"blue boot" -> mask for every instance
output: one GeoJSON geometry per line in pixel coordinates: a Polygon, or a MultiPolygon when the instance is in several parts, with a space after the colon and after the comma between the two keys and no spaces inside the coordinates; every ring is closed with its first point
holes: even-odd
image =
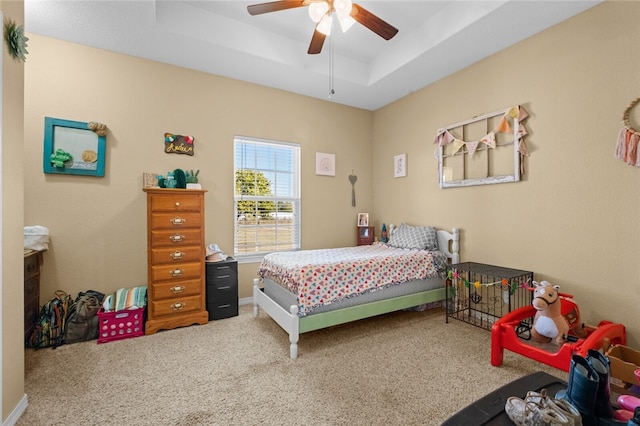
{"type": "Polygon", "coordinates": [[[596,372],[599,380],[598,390],[595,405],[595,413],[596,417],[601,418],[612,419],[614,416],[614,411],[611,404],[610,385],[609,381],[610,371],[610,360],[597,350],[588,349],[587,360],[596,372]]]}
{"type": "Polygon", "coordinates": [[[595,413],[595,406],[599,383],[599,377],[597,372],[585,358],[579,355],[574,354],[571,359],[567,389],[556,394],[556,399],[564,399],[577,408],[582,417],[582,424],[585,426],[596,426],[598,424],[595,413]]]}

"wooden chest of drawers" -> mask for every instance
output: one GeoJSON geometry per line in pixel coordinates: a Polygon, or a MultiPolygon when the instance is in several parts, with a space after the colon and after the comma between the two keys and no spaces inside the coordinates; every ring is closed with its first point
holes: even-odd
{"type": "Polygon", "coordinates": [[[167,189],[145,188],[147,197],[148,263],[148,291],[147,320],[145,326],[145,334],[152,334],[161,329],[168,329],[195,324],[207,324],[209,315],[206,310],[205,275],[204,209],[204,190],[167,189]]]}
{"type": "Polygon", "coordinates": [[[40,277],[40,270],[43,259],[42,251],[31,251],[24,254],[24,328],[25,342],[28,342],[38,321],[39,313],[39,299],[40,277]]]}

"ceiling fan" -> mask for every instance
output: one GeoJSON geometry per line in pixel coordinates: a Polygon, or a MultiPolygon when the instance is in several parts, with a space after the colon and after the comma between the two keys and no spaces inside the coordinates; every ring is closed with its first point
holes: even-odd
{"type": "Polygon", "coordinates": [[[351,0],[281,0],[247,6],[248,12],[252,15],[256,15],[300,7],[308,6],[311,19],[317,23],[308,50],[308,54],[317,54],[321,52],[326,36],[330,35],[332,24],[332,15],[335,14],[343,32],[347,31],[354,23],[358,22],[387,41],[396,35],[399,30],[359,5],[353,4],[351,0]]]}

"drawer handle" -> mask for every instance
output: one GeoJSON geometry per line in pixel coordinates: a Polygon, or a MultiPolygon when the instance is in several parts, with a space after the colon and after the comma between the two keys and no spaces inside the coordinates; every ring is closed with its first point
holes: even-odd
{"type": "Polygon", "coordinates": [[[230,277],[230,275],[220,275],[216,278],[221,279],[226,279],[230,277]]]}
{"type": "Polygon", "coordinates": [[[171,308],[175,311],[177,311],[183,309],[186,305],[186,303],[184,302],[177,302],[172,304],[171,303],[171,308]]]}
{"type": "Polygon", "coordinates": [[[225,305],[219,305],[218,308],[221,309],[228,308],[232,305],[228,304],[223,304],[225,305]]]}
{"type": "Polygon", "coordinates": [[[186,254],[180,251],[176,251],[172,253],[171,252],[170,257],[174,260],[178,260],[183,258],[184,256],[186,254]]]}
{"type": "Polygon", "coordinates": [[[231,288],[231,286],[222,286],[217,288],[220,290],[226,290],[231,288]]]}
{"type": "Polygon", "coordinates": [[[180,207],[180,202],[176,202],[175,205],[176,207],[180,207]]]}
{"type": "Polygon", "coordinates": [[[183,271],[180,269],[178,268],[171,271],[170,272],[171,276],[174,277],[178,277],[183,275],[183,271]]]}
{"type": "Polygon", "coordinates": [[[185,236],[180,234],[174,234],[169,237],[170,241],[175,242],[180,242],[184,240],[185,238],[185,236]]]}
{"type": "Polygon", "coordinates": [[[179,217],[175,217],[169,220],[174,225],[182,225],[186,223],[186,219],[184,218],[179,217]]]}
{"type": "Polygon", "coordinates": [[[181,293],[185,290],[185,286],[177,285],[173,287],[171,287],[170,291],[175,294],[181,293]]]}

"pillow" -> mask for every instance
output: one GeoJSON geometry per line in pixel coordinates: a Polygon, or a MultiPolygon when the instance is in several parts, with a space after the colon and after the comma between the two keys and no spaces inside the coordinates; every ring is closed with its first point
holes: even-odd
{"type": "Polygon", "coordinates": [[[388,245],[393,247],[409,249],[430,250],[438,250],[437,233],[436,228],[432,226],[414,226],[403,223],[394,231],[389,241],[388,245]]]}

